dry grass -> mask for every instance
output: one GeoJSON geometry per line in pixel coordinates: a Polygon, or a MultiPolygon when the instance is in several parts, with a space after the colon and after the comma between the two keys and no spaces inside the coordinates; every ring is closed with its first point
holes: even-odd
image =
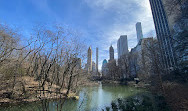
{"type": "Polygon", "coordinates": [[[22,101],[22,102],[26,101],[29,102],[36,101],[42,99],[50,99],[61,98],[65,97],[66,89],[61,89],[59,93],[59,90],[58,90],[60,87],[58,86],[53,84],[52,86],[48,81],[44,86],[44,92],[40,86],[39,88],[39,82],[34,80],[34,78],[33,77],[25,76],[26,77],[21,77],[17,78],[17,81],[15,86],[13,90],[13,94],[14,94],[13,98],[8,98],[4,96],[4,94],[11,91],[11,89],[10,87],[6,87],[6,88],[0,91],[0,104],[5,103],[12,103],[22,101]],[[24,86],[25,93],[23,93],[23,88],[24,86]],[[57,89],[58,91],[58,93],[57,94],[57,89]]]}
{"type": "MultiPolygon", "coordinates": [[[[12,89],[9,87],[12,85],[7,86],[5,85],[3,90],[0,90],[0,105],[5,103],[9,103],[26,102],[30,102],[37,101],[43,99],[52,99],[65,98],[65,97],[78,99],[79,97],[75,95],[77,94],[72,92],[74,91],[72,88],[68,95],[66,95],[67,89],[63,89],[59,90],[60,88],[58,85],[52,84],[52,86],[50,82],[45,82],[44,89],[44,91],[42,87],[38,87],[42,85],[37,81],[35,81],[34,77],[26,76],[22,76],[24,77],[17,77],[16,81],[17,81],[15,86],[13,90],[13,93],[12,98],[11,98],[4,96],[6,92],[10,93],[12,89]],[[24,90],[26,91],[23,91],[24,90]],[[24,92],[26,93],[23,93],[24,92]]],[[[80,86],[89,86],[98,85],[98,83],[94,81],[90,81],[90,80],[86,78],[88,77],[84,77],[84,79],[79,81],[77,85],[80,86]]],[[[14,82],[12,81],[8,80],[5,82],[14,82]]]]}
{"type": "Polygon", "coordinates": [[[165,82],[167,83],[163,83],[163,85],[165,89],[165,96],[168,103],[172,108],[175,111],[188,111],[188,86],[186,85],[175,83],[169,82],[165,82]]]}

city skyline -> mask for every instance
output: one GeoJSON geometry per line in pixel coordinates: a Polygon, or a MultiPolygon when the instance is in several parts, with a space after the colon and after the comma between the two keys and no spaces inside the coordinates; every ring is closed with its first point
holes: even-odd
{"type": "Polygon", "coordinates": [[[17,110],[28,111],[63,111],[133,111],[188,111],[188,95],[187,97],[188,78],[188,0],[0,0],[0,96],[0,111],[12,111],[17,110]]]}
{"type": "MultiPolygon", "coordinates": [[[[1,11],[0,12],[0,21],[9,25],[18,27],[22,35],[24,41],[27,37],[31,37],[29,32],[32,32],[34,26],[38,23],[46,24],[48,25],[52,25],[55,23],[60,23],[67,28],[73,29],[74,31],[78,33],[79,37],[84,40],[87,46],[91,46],[94,52],[96,52],[96,47],[100,48],[99,49],[99,69],[101,68],[102,62],[105,58],[108,59],[108,50],[111,43],[114,47],[114,57],[117,58],[117,45],[116,43],[120,35],[127,35],[129,44],[128,49],[135,47],[137,43],[137,39],[135,27],[135,22],[142,22],[142,26],[144,37],[147,37],[151,35],[155,35],[155,33],[149,0],[141,0],[143,1],[135,0],[128,0],[121,2],[118,0],[97,0],[93,1],[89,0],[80,0],[76,1],[72,0],[67,1],[63,0],[52,1],[48,0],[40,0],[36,3],[32,0],[21,0],[17,2],[13,0],[7,0],[1,2],[0,7],[1,11]],[[9,19],[13,17],[15,19],[9,19]]],[[[93,60],[97,59],[93,54],[93,60]]]]}

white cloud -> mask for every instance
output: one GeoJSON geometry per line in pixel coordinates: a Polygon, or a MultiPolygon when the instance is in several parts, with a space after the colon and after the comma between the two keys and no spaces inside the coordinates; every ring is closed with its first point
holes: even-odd
{"type": "MultiPolygon", "coordinates": [[[[101,53],[100,59],[100,63],[99,67],[101,67],[102,63],[103,58],[108,58],[109,54],[110,53],[104,53],[110,48],[108,47],[112,44],[113,45],[116,53],[115,57],[117,58],[117,47],[116,43],[120,35],[126,35],[128,36],[128,40],[129,50],[134,47],[137,43],[136,30],[135,26],[136,22],[141,22],[142,26],[143,34],[146,35],[154,30],[153,20],[149,2],[148,0],[84,0],[92,10],[97,11],[97,15],[93,15],[91,22],[96,25],[96,19],[102,17],[106,13],[109,11],[113,12],[117,15],[114,20],[114,21],[110,26],[106,28],[107,27],[102,28],[103,32],[103,34],[101,38],[96,45],[100,47],[101,53]]],[[[97,26],[101,28],[100,24],[97,26]]]]}

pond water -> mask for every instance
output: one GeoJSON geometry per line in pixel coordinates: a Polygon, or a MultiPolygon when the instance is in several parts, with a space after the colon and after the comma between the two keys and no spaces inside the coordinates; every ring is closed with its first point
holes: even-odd
{"type": "Polygon", "coordinates": [[[116,100],[119,98],[127,98],[138,94],[139,93],[146,92],[142,89],[136,88],[134,87],[118,85],[111,84],[105,85],[100,84],[99,86],[85,87],[81,88],[80,92],[79,93],[79,100],[74,100],[70,99],[66,100],[54,100],[49,101],[45,100],[31,103],[24,104],[13,106],[8,107],[4,108],[0,107],[0,111],[100,111],[106,107],[109,106],[111,106],[111,102],[116,100]]]}

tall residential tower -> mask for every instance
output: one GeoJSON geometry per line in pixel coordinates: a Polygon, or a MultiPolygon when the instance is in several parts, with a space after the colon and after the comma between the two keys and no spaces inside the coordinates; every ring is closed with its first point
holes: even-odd
{"type": "Polygon", "coordinates": [[[129,50],[128,52],[128,46],[127,35],[121,35],[119,39],[118,40],[117,46],[118,54],[118,58],[119,58],[123,55],[128,54],[129,50]]]}
{"type": "Polygon", "coordinates": [[[141,39],[143,39],[143,35],[142,30],[141,22],[137,22],[136,25],[137,38],[138,43],[141,39]]]}
{"type": "Polygon", "coordinates": [[[87,70],[88,72],[92,71],[92,51],[90,46],[88,50],[87,63],[87,70]]]}
{"type": "Polygon", "coordinates": [[[112,44],[109,49],[110,56],[110,60],[109,61],[115,60],[114,59],[114,47],[113,49],[112,44]]]}

